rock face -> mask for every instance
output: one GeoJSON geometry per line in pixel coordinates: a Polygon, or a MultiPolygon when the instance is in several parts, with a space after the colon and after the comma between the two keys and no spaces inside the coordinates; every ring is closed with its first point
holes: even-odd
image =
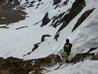
{"type": "Polygon", "coordinates": [[[29,72],[32,72],[32,74],[41,74],[42,71],[46,69],[43,67],[46,67],[53,66],[61,61],[60,57],[57,55],[52,54],[46,57],[37,59],[25,60],[20,59],[12,57],[8,57],[7,59],[1,58],[0,59],[0,74],[29,74],[29,72]]]}
{"type": "Polygon", "coordinates": [[[12,57],[9,57],[5,59],[1,57],[0,60],[0,74],[30,74],[28,73],[35,74],[44,74],[41,72],[46,71],[48,70],[45,68],[53,67],[58,64],[59,65],[57,69],[56,67],[57,70],[61,65],[61,64],[68,63],[76,63],[82,61],[86,59],[91,59],[91,60],[95,59],[98,60],[98,56],[97,58],[98,55],[94,55],[94,53],[88,53],[90,52],[95,49],[92,49],[87,52],[85,53],[79,53],[74,56],[71,60],[66,59],[67,60],[63,60],[65,59],[62,54],[61,55],[55,54],[51,54],[46,57],[35,59],[25,60],[12,57]],[[91,58],[88,58],[89,57],[91,58]]]}
{"type": "Polygon", "coordinates": [[[45,41],[45,37],[51,37],[51,35],[47,34],[45,35],[43,35],[41,39],[41,42],[44,42],[45,41]]]}
{"type": "Polygon", "coordinates": [[[71,9],[70,10],[68,14],[64,15],[64,16],[61,20],[63,23],[61,27],[59,28],[58,33],[60,31],[67,26],[74,17],[80,13],[82,9],[86,6],[85,1],[86,0],[76,0],[73,4],[71,9]]]}
{"type": "Polygon", "coordinates": [[[43,26],[49,23],[50,21],[49,17],[48,19],[48,14],[47,12],[42,20],[42,25],[40,26],[43,26]]]}
{"type": "Polygon", "coordinates": [[[7,7],[11,7],[16,6],[20,4],[20,0],[0,0],[0,6],[5,7],[6,6],[7,7]]]}
{"type": "Polygon", "coordinates": [[[30,71],[31,71],[32,66],[29,62],[29,64],[21,59],[10,57],[6,59],[1,58],[0,65],[0,74],[28,74],[29,72],[30,71]]]}
{"type": "Polygon", "coordinates": [[[1,9],[1,11],[0,11],[0,24],[10,24],[11,23],[17,22],[21,20],[24,20],[25,19],[25,15],[26,13],[24,11],[20,11],[20,10],[12,10],[11,12],[10,9],[6,9],[7,8],[3,9],[3,10],[1,9]],[[24,14],[22,15],[22,14],[24,14]],[[23,15],[24,15],[24,16],[23,15]]]}
{"type": "Polygon", "coordinates": [[[16,4],[16,3],[19,3],[19,1],[17,0],[16,1],[13,0],[0,0],[0,24],[6,24],[7,25],[11,23],[18,22],[18,21],[23,20],[25,19],[26,12],[24,12],[22,9],[20,9],[20,7],[18,7],[16,9],[14,9],[16,6],[20,4],[16,4]],[[16,1],[17,1],[17,2],[16,1]],[[14,3],[13,2],[14,2],[14,3]],[[13,3],[13,4],[12,4],[13,3]]]}
{"type": "Polygon", "coordinates": [[[0,74],[13,74],[8,70],[0,70],[0,74]]]}
{"type": "Polygon", "coordinates": [[[8,2],[8,0],[0,0],[0,7],[1,7],[5,6],[8,2]]]}
{"type": "Polygon", "coordinates": [[[74,27],[72,31],[74,31],[85,19],[94,11],[94,7],[93,9],[88,10],[84,13],[82,15],[78,20],[74,27]]]}
{"type": "MultiPolygon", "coordinates": [[[[52,18],[52,22],[50,26],[53,26],[55,28],[60,25],[61,25],[56,34],[55,37],[56,41],[58,39],[59,35],[58,35],[60,31],[64,29],[68,24],[69,26],[69,24],[71,21],[72,20],[79,14],[86,5],[86,4],[85,0],[75,0],[75,1],[70,9],[69,8],[67,15],[65,12],[61,13],[57,16],[55,16],[52,18]],[[57,36],[58,36],[58,37],[57,38],[57,36]]],[[[85,20],[81,21],[82,22],[85,20]]],[[[69,0],[67,0],[67,1],[68,1],[69,0]]],[[[65,2],[65,4],[66,4],[66,3],[65,2]]],[[[85,17],[85,19],[86,19],[86,18],[85,17]]]]}
{"type": "Polygon", "coordinates": [[[94,55],[94,53],[79,53],[75,55],[70,61],[70,62],[75,63],[85,60],[86,58],[93,59],[94,55]]]}
{"type": "Polygon", "coordinates": [[[98,52],[94,57],[93,59],[96,60],[98,60],[98,52]]]}
{"type": "Polygon", "coordinates": [[[62,0],[53,0],[53,5],[59,4],[61,1],[62,0]]]}

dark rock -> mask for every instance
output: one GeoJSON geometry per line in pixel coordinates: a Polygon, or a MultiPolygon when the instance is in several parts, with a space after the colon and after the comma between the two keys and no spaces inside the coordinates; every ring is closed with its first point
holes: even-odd
{"type": "Polygon", "coordinates": [[[7,25],[11,23],[17,22],[21,20],[24,20],[25,18],[26,13],[24,11],[20,10],[14,10],[5,8],[1,8],[0,11],[0,24],[7,24],[7,25]],[[24,15],[24,16],[23,17],[23,15],[24,15]]]}
{"type": "Polygon", "coordinates": [[[88,10],[81,15],[83,16],[80,17],[72,30],[72,32],[77,28],[78,28],[83,21],[93,12],[95,8],[88,10]]]}
{"type": "Polygon", "coordinates": [[[94,55],[94,53],[79,53],[75,55],[70,61],[70,62],[75,63],[82,61],[89,57],[91,57],[88,59],[93,59],[94,55]]]}
{"type": "Polygon", "coordinates": [[[55,16],[51,19],[53,19],[51,25],[49,26],[53,26],[55,28],[59,25],[61,25],[59,24],[63,22],[59,21],[62,19],[64,14],[66,13],[64,12],[62,13],[61,13],[57,16],[55,16]]]}
{"type": "Polygon", "coordinates": [[[0,72],[0,74],[13,74],[10,70],[6,69],[1,69],[0,72]]]}
{"type": "Polygon", "coordinates": [[[10,27],[4,26],[0,26],[0,28],[10,29],[8,28],[10,27]]]}
{"type": "Polygon", "coordinates": [[[63,23],[57,32],[61,31],[62,29],[66,27],[75,16],[77,16],[86,5],[85,4],[85,0],[76,0],[73,4],[71,9],[70,10],[68,14],[64,15],[64,16],[60,21],[60,22],[64,22],[63,23]]]}
{"type": "Polygon", "coordinates": [[[89,51],[88,51],[84,53],[77,53],[70,61],[70,62],[75,63],[82,61],[86,60],[84,59],[89,59],[94,60],[98,58],[95,56],[95,53],[91,53],[91,51],[93,51],[97,49],[98,48],[90,48],[89,51]]]}
{"type": "Polygon", "coordinates": [[[49,23],[50,21],[50,19],[48,17],[48,13],[46,13],[46,14],[42,20],[42,22],[41,26],[43,26],[49,23]]]}
{"type": "Polygon", "coordinates": [[[54,38],[57,42],[59,35],[59,33],[57,33],[54,38]]]}
{"type": "Polygon", "coordinates": [[[7,4],[7,0],[0,0],[0,7],[3,7],[7,4]]]}
{"type": "Polygon", "coordinates": [[[5,6],[5,7],[9,8],[13,8],[18,5],[20,5],[20,0],[6,0],[7,2],[5,6]]]}
{"type": "Polygon", "coordinates": [[[12,57],[7,57],[9,58],[5,59],[6,63],[9,67],[18,67],[23,61],[24,60],[12,57]]]}
{"type": "Polygon", "coordinates": [[[4,58],[0,57],[0,69],[5,69],[7,66],[4,58]]]}
{"type": "Polygon", "coordinates": [[[33,51],[38,48],[40,43],[36,43],[35,45],[34,43],[34,48],[31,50],[33,51]]]}
{"type": "Polygon", "coordinates": [[[69,1],[70,0],[67,0],[62,3],[65,5],[67,5],[69,1]]]}
{"type": "Polygon", "coordinates": [[[45,41],[45,37],[51,37],[51,35],[47,34],[45,35],[43,35],[41,39],[41,42],[45,41]]]}
{"type": "Polygon", "coordinates": [[[33,7],[35,5],[32,5],[36,2],[35,1],[31,1],[29,5],[26,7],[33,7]]]}
{"type": "Polygon", "coordinates": [[[98,60],[98,52],[96,55],[95,53],[93,60],[98,60]]]}
{"type": "Polygon", "coordinates": [[[16,28],[16,30],[22,29],[27,27],[29,26],[24,26],[16,28]]]}
{"type": "Polygon", "coordinates": [[[35,62],[35,66],[40,67],[46,67],[53,66],[58,63],[61,62],[61,59],[59,55],[51,54],[49,56],[42,58],[37,59],[35,62]]]}
{"type": "Polygon", "coordinates": [[[41,42],[34,44],[34,46],[32,50],[27,53],[23,55],[23,57],[29,55],[39,47],[39,45],[41,42]]]}
{"type": "Polygon", "coordinates": [[[86,53],[90,53],[92,51],[96,50],[97,48],[98,47],[94,48],[90,48],[88,52],[86,53]]]}
{"type": "Polygon", "coordinates": [[[56,5],[60,3],[62,1],[60,0],[53,0],[53,5],[56,5]]]}
{"type": "Polygon", "coordinates": [[[41,0],[38,1],[41,2],[41,0]]]}

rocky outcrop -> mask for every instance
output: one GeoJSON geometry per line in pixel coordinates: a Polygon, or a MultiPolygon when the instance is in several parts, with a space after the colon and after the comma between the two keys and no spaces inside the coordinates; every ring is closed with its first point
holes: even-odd
{"type": "MultiPolygon", "coordinates": [[[[58,25],[60,25],[62,26],[58,29],[57,34],[68,25],[71,21],[73,19],[79,14],[86,5],[85,0],[75,0],[75,1],[72,6],[68,11],[70,12],[66,14],[64,13],[66,12],[62,13],[61,13],[57,16],[55,16],[51,19],[53,20],[51,24],[51,27],[52,25],[55,29],[58,25]]],[[[84,21],[84,20],[83,19],[83,21],[84,21]]],[[[56,37],[56,39],[57,39],[57,38],[56,37]]]]}
{"type": "Polygon", "coordinates": [[[22,1],[18,0],[0,0],[0,7],[2,7],[13,8],[18,5],[20,5],[20,2],[22,1]]]}
{"type": "Polygon", "coordinates": [[[44,42],[46,37],[51,37],[51,35],[47,34],[45,35],[43,35],[41,39],[41,42],[44,42]]]}
{"type": "Polygon", "coordinates": [[[68,0],[67,0],[63,2],[64,5],[68,5],[66,4],[70,1],[68,0]]]}
{"type": "Polygon", "coordinates": [[[24,26],[16,28],[16,30],[20,30],[21,29],[29,27],[27,26],[24,26]]]}
{"type": "Polygon", "coordinates": [[[29,55],[38,48],[40,43],[37,43],[32,46],[34,46],[31,51],[30,51],[27,53],[23,55],[23,57],[29,55]]]}
{"type": "Polygon", "coordinates": [[[17,22],[21,20],[24,20],[25,18],[26,13],[24,11],[20,10],[13,10],[5,8],[3,8],[5,9],[1,8],[0,15],[0,24],[7,24],[7,25],[11,23],[17,22]]]}
{"type": "Polygon", "coordinates": [[[93,12],[95,8],[88,10],[81,15],[81,17],[80,17],[72,30],[72,32],[78,27],[79,27],[82,22],[93,12]]]}
{"type": "Polygon", "coordinates": [[[96,54],[95,55],[93,59],[95,60],[98,60],[98,53],[96,54]]]}
{"type": "Polygon", "coordinates": [[[41,26],[43,26],[49,23],[50,21],[49,17],[48,19],[48,14],[47,12],[42,20],[42,22],[41,26]]]}
{"type": "Polygon", "coordinates": [[[21,20],[24,20],[25,19],[25,16],[27,14],[25,11],[23,11],[23,8],[18,6],[20,3],[19,0],[0,0],[0,24],[7,24],[7,25],[11,23],[17,22],[21,20]],[[17,6],[18,6],[18,7],[17,6]],[[14,9],[15,8],[15,9],[14,9]]]}
{"type": "Polygon", "coordinates": [[[47,68],[52,67],[53,67],[58,64],[58,67],[54,69],[56,70],[59,69],[62,64],[66,63],[70,64],[71,63],[75,63],[86,60],[86,59],[93,60],[98,60],[98,54],[95,55],[94,53],[89,53],[92,51],[96,49],[97,48],[91,48],[90,50],[85,53],[77,53],[71,60],[67,59],[66,60],[64,56],[63,58],[63,54],[51,54],[45,57],[41,58],[32,59],[26,60],[21,59],[12,57],[9,57],[5,59],[1,57],[0,60],[0,74],[30,74],[28,73],[33,74],[43,74],[43,71],[47,71],[47,68]]]}
{"type": "Polygon", "coordinates": [[[59,25],[60,25],[61,22],[62,24],[61,20],[63,17],[65,13],[64,11],[63,13],[61,13],[57,16],[55,16],[52,18],[52,22],[50,26],[53,26],[55,28],[59,25]]]}
{"type": "Polygon", "coordinates": [[[60,0],[53,0],[53,5],[56,5],[60,3],[62,1],[60,0]]]}
{"type": "Polygon", "coordinates": [[[57,33],[54,38],[57,42],[59,35],[59,33],[57,33]]]}
{"type": "Polygon", "coordinates": [[[33,72],[30,74],[43,74],[41,72],[46,69],[43,67],[46,67],[53,66],[61,61],[59,56],[57,55],[52,54],[46,57],[37,59],[25,60],[12,57],[11,57],[6,58],[8,59],[0,58],[0,74],[29,74],[29,72],[33,72]]]}
{"type": "Polygon", "coordinates": [[[35,1],[31,1],[29,5],[26,7],[33,7],[35,5],[32,5],[36,2],[35,1]]]}
{"type": "Polygon", "coordinates": [[[89,51],[88,51],[84,53],[77,53],[69,62],[75,63],[86,60],[87,59],[91,60],[95,60],[97,55],[95,55],[94,51],[93,53],[91,52],[97,49],[98,48],[90,48],[89,51]]]}
{"type": "Polygon", "coordinates": [[[8,0],[0,0],[0,7],[4,7],[8,2],[8,0]]]}
{"type": "Polygon", "coordinates": [[[59,28],[58,33],[60,31],[67,26],[74,17],[80,13],[82,9],[86,6],[85,1],[86,0],[76,0],[73,4],[71,9],[70,9],[68,14],[64,15],[64,16],[61,20],[61,22],[63,22],[62,26],[59,28]]]}
{"type": "Polygon", "coordinates": [[[71,63],[75,63],[86,60],[87,58],[92,59],[94,58],[94,53],[79,53],[75,55],[70,61],[71,63]]]}

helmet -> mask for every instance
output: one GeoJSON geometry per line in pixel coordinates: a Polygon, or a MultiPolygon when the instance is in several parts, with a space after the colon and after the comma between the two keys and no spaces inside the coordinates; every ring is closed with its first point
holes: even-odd
{"type": "Polygon", "coordinates": [[[66,39],[66,43],[69,43],[69,39],[66,39]]]}

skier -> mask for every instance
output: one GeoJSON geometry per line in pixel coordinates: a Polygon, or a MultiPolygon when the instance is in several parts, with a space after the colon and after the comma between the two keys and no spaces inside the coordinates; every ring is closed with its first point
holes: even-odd
{"type": "Polygon", "coordinates": [[[66,43],[65,43],[63,48],[64,50],[64,56],[65,60],[69,60],[67,58],[70,54],[72,46],[72,45],[69,40],[70,39],[66,39],[66,43]]]}

